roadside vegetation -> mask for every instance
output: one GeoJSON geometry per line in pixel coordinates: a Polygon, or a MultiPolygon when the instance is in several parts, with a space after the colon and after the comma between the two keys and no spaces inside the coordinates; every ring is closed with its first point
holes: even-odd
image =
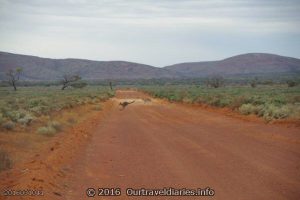
{"type": "Polygon", "coordinates": [[[158,86],[144,86],[139,88],[155,97],[166,99],[172,102],[181,102],[193,104],[203,104],[218,107],[227,107],[242,114],[247,115],[253,114],[263,118],[267,121],[289,118],[294,119],[300,119],[300,86],[295,86],[291,87],[285,84],[276,85],[256,85],[253,88],[253,82],[252,85],[242,86],[230,86],[214,88],[214,87],[180,85],[158,86]]]}
{"type": "MultiPolygon", "coordinates": [[[[7,130],[11,131],[17,128],[21,129],[29,126],[40,118],[44,118],[48,116],[52,113],[86,104],[94,104],[99,107],[101,102],[106,100],[114,95],[113,91],[106,87],[89,86],[82,89],[78,89],[72,88],[64,90],[57,86],[45,87],[19,87],[18,91],[14,91],[7,87],[0,87],[0,130],[7,130]]],[[[61,130],[59,122],[48,121],[43,127],[38,128],[37,132],[42,134],[49,135],[53,134],[61,130]]]]}
{"type": "Polygon", "coordinates": [[[99,112],[102,108],[102,102],[115,95],[113,90],[106,86],[89,86],[84,82],[77,81],[73,82],[62,90],[61,84],[54,86],[36,86],[26,87],[18,85],[17,90],[10,86],[0,87],[0,172],[12,168],[15,163],[25,161],[27,157],[32,155],[39,151],[43,145],[47,144],[51,137],[69,128],[87,118],[91,112],[99,112]]]}

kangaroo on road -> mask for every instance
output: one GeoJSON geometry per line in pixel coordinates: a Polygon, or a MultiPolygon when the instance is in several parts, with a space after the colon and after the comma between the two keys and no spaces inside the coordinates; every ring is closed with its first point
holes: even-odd
{"type": "Polygon", "coordinates": [[[130,104],[134,103],[135,101],[130,102],[124,101],[125,102],[121,102],[118,104],[122,106],[122,109],[120,110],[124,110],[126,106],[128,106],[130,104]]]}

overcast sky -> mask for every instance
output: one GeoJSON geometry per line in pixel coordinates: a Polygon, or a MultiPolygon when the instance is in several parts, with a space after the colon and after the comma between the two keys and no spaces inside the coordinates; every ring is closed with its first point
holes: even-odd
{"type": "Polygon", "coordinates": [[[71,0],[67,1],[59,0],[0,0],[0,50],[9,52],[55,58],[81,58],[97,60],[122,60],[138,62],[153,65],[159,67],[181,62],[215,60],[239,54],[251,52],[265,52],[300,58],[300,0],[294,0],[162,0],[71,0]]]}

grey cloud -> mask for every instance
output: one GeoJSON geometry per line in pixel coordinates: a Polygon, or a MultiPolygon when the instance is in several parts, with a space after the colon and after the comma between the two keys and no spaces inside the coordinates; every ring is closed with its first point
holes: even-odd
{"type": "Polygon", "coordinates": [[[295,37],[300,35],[300,4],[298,0],[288,0],[284,1],[278,0],[269,1],[249,0],[217,0],[205,1],[189,0],[185,1],[179,0],[108,0],[96,1],[74,0],[65,1],[55,0],[33,0],[29,1],[15,0],[0,0],[0,50],[54,57],[81,57],[101,60],[122,59],[142,62],[161,66],[172,63],[176,60],[181,61],[203,60],[222,58],[234,53],[241,53],[249,51],[264,51],[299,57],[299,53],[295,53],[295,48],[299,52],[300,48],[296,46],[300,40],[295,37]],[[284,45],[277,47],[275,41],[284,45]],[[184,54],[180,49],[185,49],[184,54]],[[92,49],[87,51],[82,49],[92,49]]]}

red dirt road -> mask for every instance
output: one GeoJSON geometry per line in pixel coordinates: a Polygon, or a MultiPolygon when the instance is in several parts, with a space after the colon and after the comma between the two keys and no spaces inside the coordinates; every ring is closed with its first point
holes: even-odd
{"type": "Polygon", "coordinates": [[[119,197],[98,197],[94,199],[219,199],[226,200],[239,199],[243,200],[276,199],[300,199],[300,136],[299,128],[265,124],[257,122],[250,122],[193,107],[177,105],[156,100],[146,103],[138,99],[145,95],[132,91],[119,91],[114,101],[116,102],[110,113],[98,127],[91,137],[90,142],[73,165],[74,176],[70,182],[70,186],[62,198],[72,200],[87,199],[85,191],[88,187],[103,188],[113,188],[120,187],[123,194],[119,197]],[[211,187],[215,192],[215,196],[211,197],[126,197],[126,188],[165,188],[163,187],[184,188],[202,188],[211,187]],[[137,99],[134,103],[120,111],[117,103],[123,99],[137,99]]]}

